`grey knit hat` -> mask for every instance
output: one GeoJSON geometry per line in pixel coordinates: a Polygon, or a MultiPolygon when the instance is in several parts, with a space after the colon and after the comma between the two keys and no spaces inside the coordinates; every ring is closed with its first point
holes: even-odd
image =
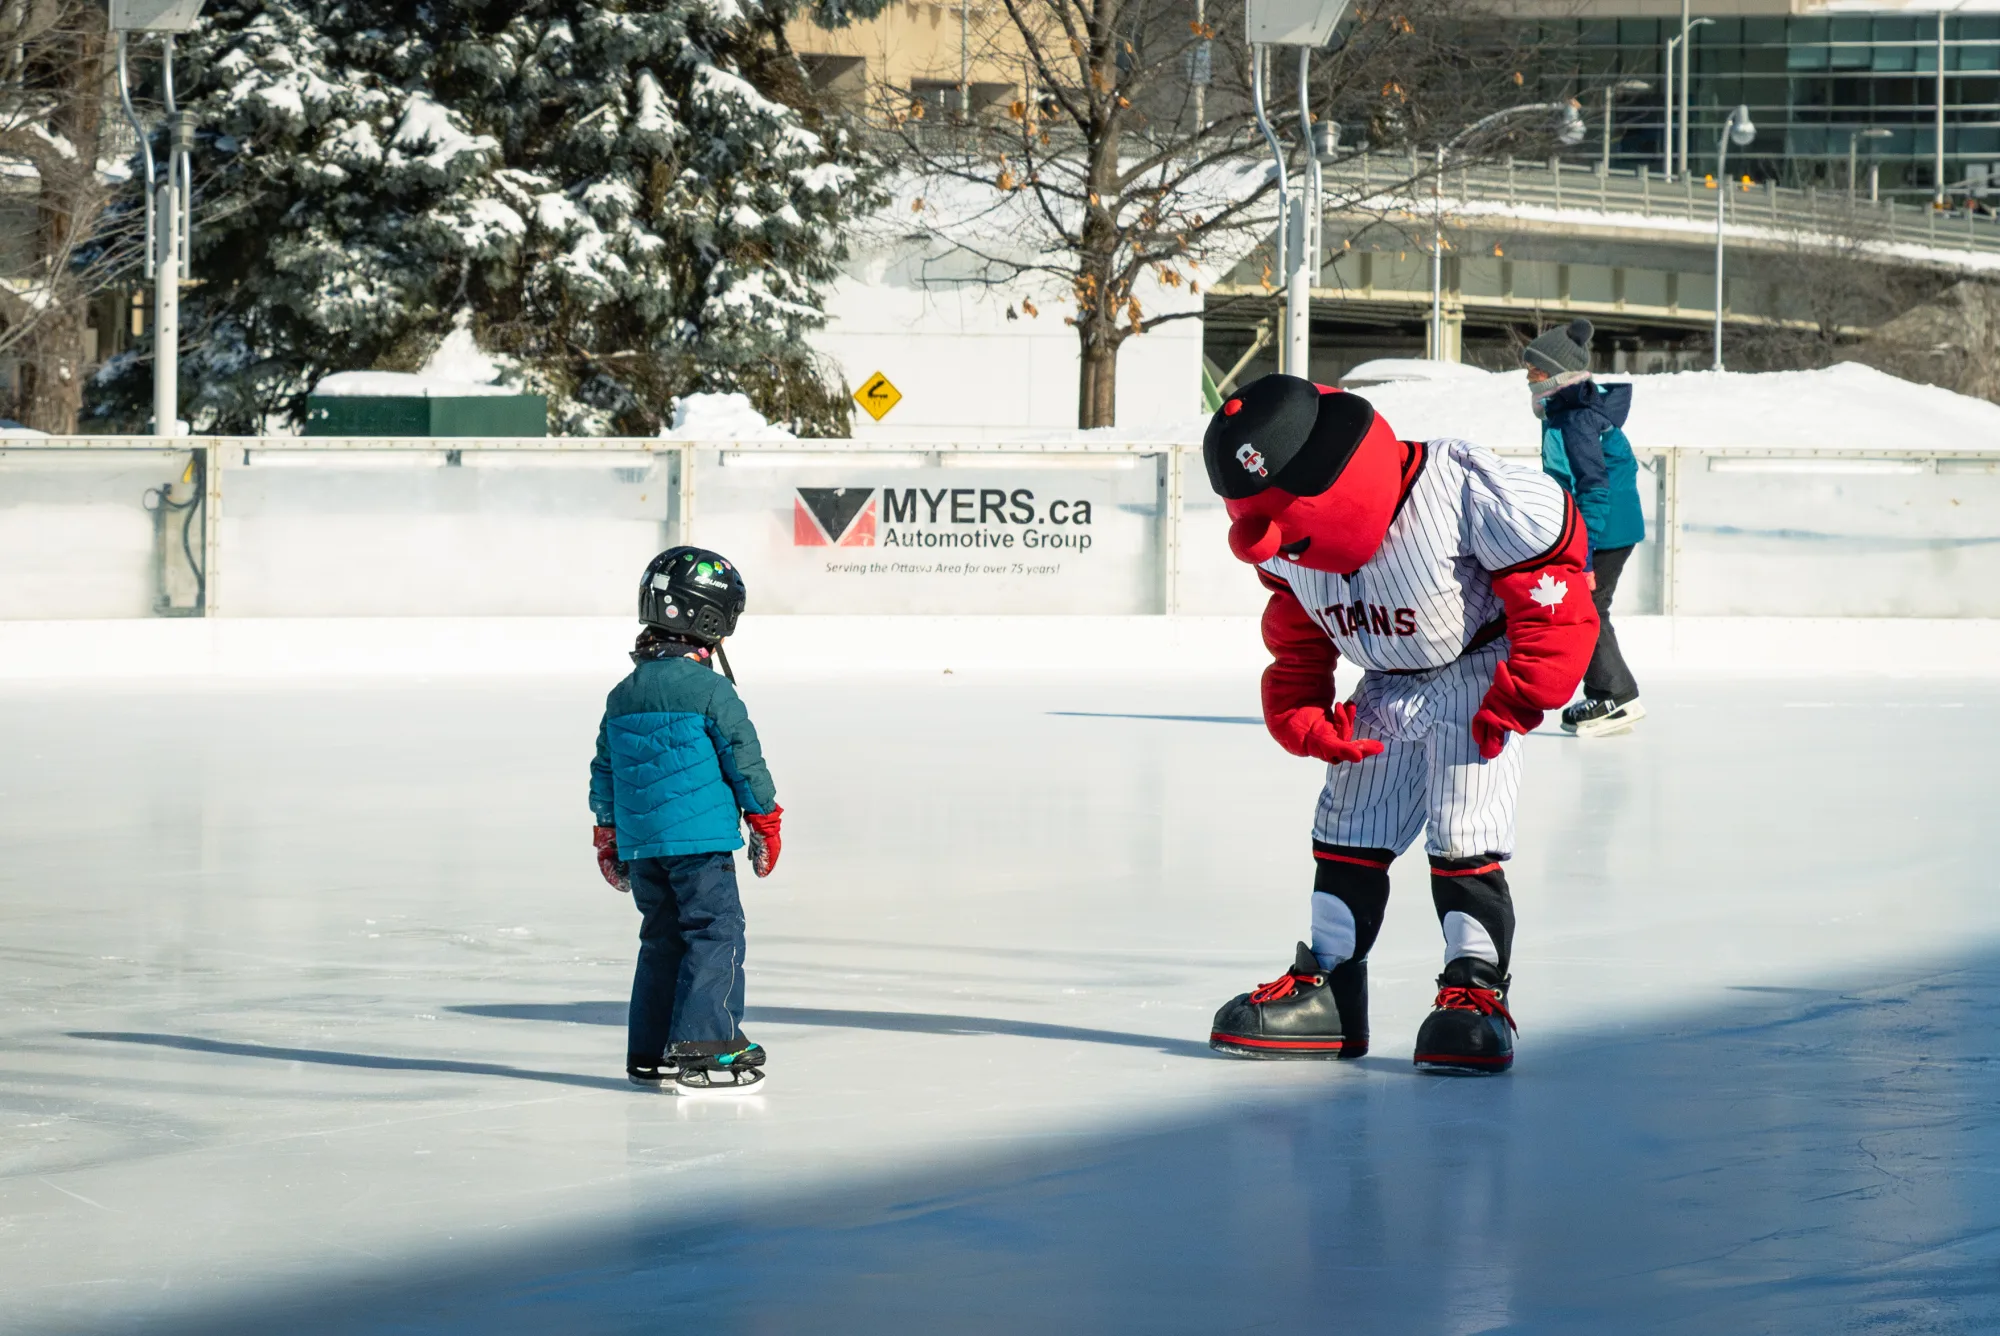
{"type": "Polygon", "coordinates": [[[1522,355],[1523,364],[1554,375],[1590,370],[1589,345],[1593,330],[1591,322],[1581,317],[1571,321],[1566,328],[1555,328],[1543,332],[1528,344],[1522,355]]]}

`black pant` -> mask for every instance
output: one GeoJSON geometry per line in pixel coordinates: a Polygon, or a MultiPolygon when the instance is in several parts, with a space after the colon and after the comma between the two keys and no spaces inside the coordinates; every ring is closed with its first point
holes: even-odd
{"type": "Polygon", "coordinates": [[[629,861],[633,900],[643,915],[629,1014],[628,1065],[658,1064],[672,1042],[729,1041],[739,1032],[744,1009],[744,918],[738,895],[733,854],[722,852],[629,861]]]}
{"type": "Polygon", "coordinates": [[[1610,610],[1620,576],[1634,546],[1598,549],[1591,554],[1596,582],[1592,597],[1600,622],[1598,640],[1583,682],[1585,697],[1623,703],[1638,696],[1638,687],[1622,655],[1610,617],[1610,610]]]}

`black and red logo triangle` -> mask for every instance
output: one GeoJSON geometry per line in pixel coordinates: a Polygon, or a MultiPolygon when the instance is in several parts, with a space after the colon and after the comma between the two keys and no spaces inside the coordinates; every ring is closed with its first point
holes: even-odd
{"type": "Polygon", "coordinates": [[[872,546],[875,538],[875,508],[872,503],[874,488],[834,487],[798,487],[796,491],[794,545],[799,546],[872,546]]]}

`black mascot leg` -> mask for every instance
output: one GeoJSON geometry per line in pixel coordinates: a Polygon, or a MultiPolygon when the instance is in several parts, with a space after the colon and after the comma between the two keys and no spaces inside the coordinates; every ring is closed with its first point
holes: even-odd
{"type": "Polygon", "coordinates": [[[1312,919],[1312,944],[1299,943],[1289,973],[1225,1004],[1215,1016],[1210,1046],[1221,1052],[1251,1058],[1360,1058],[1368,1049],[1366,954],[1378,936],[1386,907],[1392,851],[1315,843],[1316,869],[1312,919]]]}
{"type": "Polygon", "coordinates": [[[1369,1045],[1367,958],[1382,926],[1390,890],[1389,866],[1395,856],[1392,850],[1316,843],[1312,948],[1319,963],[1328,968],[1328,984],[1337,1005],[1344,1041],[1340,1056],[1351,1059],[1365,1055],[1369,1045]]]}
{"type": "Polygon", "coordinates": [[[1439,990],[1433,1011],[1419,1031],[1414,1061],[1420,1069],[1455,1074],[1496,1074],[1509,1068],[1513,1059],[1512,1020],[1505,1003],[1510,982],[1508,973],[1515,923],[1511,897],[1499,856],[1491,855],[1469,858],[1431,857],[1433,899],[1446,941],[1446,965],[1438,980],[1439,990]]]}
{"type": "Polygon", "coordinates": [[[1503,976],[1507,974],[1515,925],[1514,910],[1501,859],[1494,854],[1470,858],[1430,857],[1433,901],[1446,939],[1446,962],[1466,954],[1483,958],[1503,976]]]}

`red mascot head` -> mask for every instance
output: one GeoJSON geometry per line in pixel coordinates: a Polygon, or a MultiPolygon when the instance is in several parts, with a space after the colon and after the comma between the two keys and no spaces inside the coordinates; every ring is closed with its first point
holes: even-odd
{"type": "Polygon", "coordinates": [[[1351,575],[1377,553],[1400,499],[1406,453],[1389,426],[1363,398],[1279,373],[1263,377],[1237,393],[1215,414],[1204,437],[1204,457],[1212,487],[1222,497],[1231,520],[1229,546],[1238,558],[1254,565],[1279,555],[1311,569],[1351,575]]]}

